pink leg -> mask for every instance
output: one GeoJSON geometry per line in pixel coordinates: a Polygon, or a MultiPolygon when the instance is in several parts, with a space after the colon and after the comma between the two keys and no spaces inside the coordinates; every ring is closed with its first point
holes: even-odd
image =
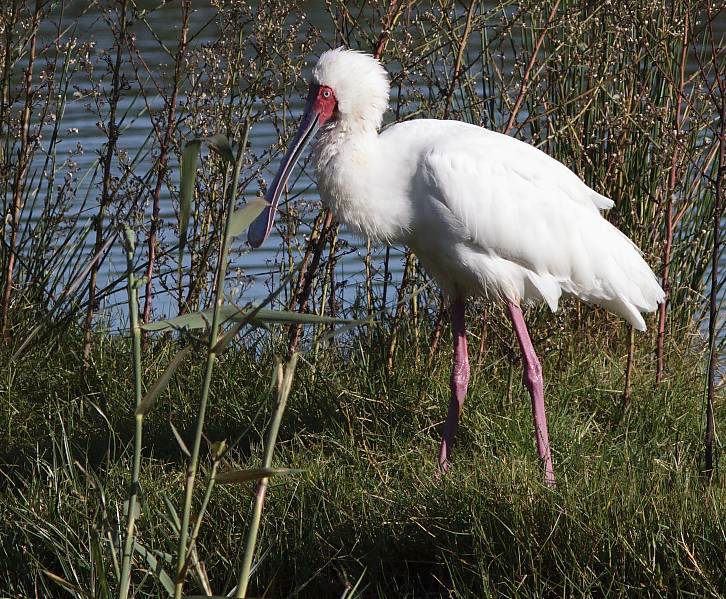
{"type": "Polygon", "coordinates": [[[545,482],[551,486],[555,484],[555,480],[549,444],[547,423],[545,410],[542,371],[540,363],[535,353],[520,307],[512,302],[508,302],[508,308],[523,356],[524,362],[523,380],[531,395],[536,442],[539,457],[544,466],[545,472],[545,482]]]}
{"type": "Polygon", "coordinates": [[[445,473],[449,467],[449,460],[460,415],[464,402],[467,390],[470,372],[468,358],[465,321],[465,303],[460,297],[453,301],[451,308],[452,329],[454,348],[454,362],[451,377],[451,398],[440,447],[438,461],[438,468],[440,473],[445,473]]]}

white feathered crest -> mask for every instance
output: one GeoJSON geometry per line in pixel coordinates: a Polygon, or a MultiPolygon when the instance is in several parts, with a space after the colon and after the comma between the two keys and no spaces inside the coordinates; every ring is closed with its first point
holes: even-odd
{"type": "Polygon", "coordinates": [[[380,128],[383,115],[388,106],[390,85],[387,72],[377,59],[368,54],[340,47],[323,53],[314,68],[312,78],[315,83],[332,87],[338,102],[339,118],[351,126],[363,128],[380,128]]]}

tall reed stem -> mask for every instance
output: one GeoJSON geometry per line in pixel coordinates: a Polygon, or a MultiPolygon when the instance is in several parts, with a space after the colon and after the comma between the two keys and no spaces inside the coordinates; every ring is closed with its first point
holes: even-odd
{"type": "Polygon", "coordinates": [[[414,276],[414,267],[415,255],[409,250],[407,250],[403,276],[399,290],[397,303],[393,322],[391,327],[386,362],[387,373],[391,373],[393,369],[395,355],[398,343],[398,333],[404,317],[405,303],[405,297],[414,276]]]}
{"type": "MultiPolygon", "coordinates": [[[[143,425],[143,414],[136,414],[135,419],[134,451],[126,519],[126,530],[123,553],[118,598],[125,599],[129,595],[132,555],[133,551],[135,524],[138,512],[137,506],[140,487],[139,483],[143,425]]],[[[133,273],[133,260],[135,244],[134,234],[130,227],[125,227],[124,233],[127,267],[127,282],[131,340],[132,344],[132,358],[134,389],[135,407],[140,405],[142,398],[141,365],[141,330],[139,324],[138,287],[142,284],[142,280],[138,280],[133,273]]]]}
{"type": "Polygon", "coordinates": [[[464,31],[459,41],[459,46],[453,72],[452,78],[448,88],[446,100],[444,106],[443,118],[448,120],[452,97],[458,81],[461,76],[462,70],[463,59],[472,27],[472,22],[476,7],[479,3],[475,0],[471,0],[467,12],[467,16],[464,31]]]}
{"type": "MultiPolygon", "coordinates": [[[[302,313],[306,311],[315,276],[325,247],[329,232],[335,227],[333,213],[328,209],[324,209],[324,219],[319,234],[316,238],[311,236],[311,246],[315,239],[314,249],[312,252],[310,262],[304,261],[301,270],[299,278],[299,283],[300,293],[295,295],[297,302],[297,311],[302,313]]],[[[294,323],[291,327],[288,345],[288,354],[291,355],[296,352],[303,327],[298,323],[294,323]]],[[[308,252],[305,253],[307,258],[308,252]]]]}
{"type": "Polygon", "coordinates": [[[504,129],[503,133],[509,133],[515,124],[518,114],[531,82],[531,73],[536,62],[539,51],[544,41],[546,35],[556,15],[561,1],[557,0],[553,5],[549,14],[546,22],[532,50],[531,55],[523,76],[514,105],[512,109],[507,123],[504,129]]]}
{"type": "Polygon", "coordinates": [[[182,21],[178,48],[176,56],[171,96],[166,103],[167,116],[163,137],[159,131],[160,140],[157,179],[152,195],[152,215],[147,243],[148,250],[148,263],[146,271],[146,283],[143,318],[144,322],[150,322],[152,315],[152,308],[154,295],[153,282],[153,277],[157,259],[158,234],[160,225],[161,192],[166,175],[169,155],[172,148],[173,136],[176,129],[176,111],[186,53],[189,24],[189,17],[191,10],[191,0],[184,0],[181,5],[182,21]]]}
{"type": "Polygon", "coordinates": [[[183,513],[179,538],[175,587],[175,599],[181,599],[186,569],[188,534],[194,488],[198,467],[199,455],[211,380],[216,358],[215,347],[219,339],[220,309],[224,300],[224,284],[226,275],[230,240],[230,223],[238,188],[238,183],[247,144],[250,125],[248,118],[243,125],[242,140],[238,148],[230,184],[227,167],[223,187],[223,193],[226,200],[224,225],[215,280],[213,315],[209,338],[208,350],[201,391],[194,441],[187,471],[183,513]]]}
{"type": "MultiPolygon", "coordinates": [[[[278,387],[277,394],[277,404],[270,424],[263,457],[262,469],[271,469],[273,455],[281,421],[287,402],[298,357],[298,353],[293,353],[286,367],[279,364],[277,378],[278,387]]],[[[235,597],[241,598],[246,596],[256,545],[260,521],[268,486],[268,478],[262,478],[259,483],[255,495],[255,501],[251,520],[249,525],[242,565],[239,576],[235,597]]]]}
{"type": "Polygon", "coordinates": [[[622,399],[622,407],[624,412],[629,407],[632,394],[632,378],[634,362],[635,338],[634,328],[630,325],[628,325],[628,348],[625,375],[624,389],[622,399]]]}

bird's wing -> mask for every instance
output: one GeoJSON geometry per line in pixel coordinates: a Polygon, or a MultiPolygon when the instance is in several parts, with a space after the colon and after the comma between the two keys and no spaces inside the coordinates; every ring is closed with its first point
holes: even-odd
{"type": "Polygon", "coordinates": [[[423,156],[421,167],[424,184],[434,198],[445,205],[462,225],[463,232],[469,241],[486,251],[520,264],[537,273],[545,273],[560,277],[569,277],[578,266],[589,270],[592,250],[607,242],[603,237],[612,234],[628,240],[600,216],[599,210],[613,205],[610,201],[589,188],[573,173],[559,162],[522,142],[510,143],[511,138],[487,132],[487,135],[459,137],[437,145],[423,156]]]}
{"type": "Polygon", "coordinates": [[[599,208],[610,207],[610,201],[592,190],[562,164],[526,144],[503,142],[500,135],[487,135],[455,137],[435,145],[421,157],[418,196],[425,197],[445,211],[455,238],[482,254],[511,262],[526,270],[521,275],[537,288],[542,297],[556,310],[558,296],[563,292],[597,303],[626,317],[639,329],[646,327],[638,311],[652,311],[664,295],[655,277],[632,241],[601,216],[599,208]]]}

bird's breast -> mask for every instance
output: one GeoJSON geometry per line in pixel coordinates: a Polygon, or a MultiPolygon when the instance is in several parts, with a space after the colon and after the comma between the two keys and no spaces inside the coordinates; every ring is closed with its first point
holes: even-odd
{"type": "Polygon", "coordinates": [[[410,203],[401,189],[400,182],[391,177],[390,170],[385,167],[382,157],[366,144],[341,146],[334,152],[318,149],[316,164],[316,178],[321,199],[339,221],[345,224],[351,232],[376,242],[405,243],[411,219],[410,203]]]}

